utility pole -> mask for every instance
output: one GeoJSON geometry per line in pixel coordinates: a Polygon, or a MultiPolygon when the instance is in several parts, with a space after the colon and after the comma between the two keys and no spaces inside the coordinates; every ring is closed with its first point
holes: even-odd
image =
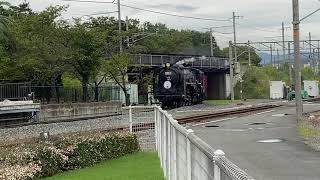
{"type": "Polygon", "coordinates": [[[271,56],[271,64],[273,67],[273,49],[272,44],[270,44],[270,48],[271,56]]]}
{"type": "MultiPolygon", "coordinates": [[[[126,30],[127,34],[129,30],[129,23],[128,16],[126,16],[126,30]]],[[[129,37],[128,35],[127,37],[127,47],[129,47],[130,46],[129,37]]]]}
{"type": "Polygon", "coordinates": [[[280,65],[280,61],[279,50],[278,48],[276,52],[277,52],[277,63],[276,64],[278,68],[280,65]]]}
{"type": "Polygon", "coordinates": [[[290,87],[291,90],[293,82],[292,75],[292,69],[291,54],[291,46],[289,41],[288,44],[288,58],[289,72],[290,87]]]}
{"type": "Polygon", "coordinates": [[[311,62],[311,66],[312,66],[311,68],[314,72],[315,70],[315,65],[314,61],[312,57],[312,46],[311,42],[312,44],[311,32],[309,32],[309,59],[311,62]]]}
{"type": "Polygon", "coordinates": [[[210,55],[213,56],[213,34],[212,36],[213,32],[212,28],[210,28],[210,49],[211,47],[210,51],[210,55]]]}
{"type": "Polygon", "coordinates": [[[320,54],[320,41],[318,41],[317,52],[317,70],[319,73],[319,68],[320,54]]]}
{"type": "Polygon", "coordinates": [[[248,59],[249,63],[248,61],[250,67],[251,65],[251,53],[250,42],[248,39],[248,59]]]}
{"type": "Polygon", "coordinates": [[[118,10],[118,32],[120,37],[119,44],[120,52],[121,54],[123,50],[122,49],[122,45],[121,30],[121,22],[122,24],[121,19],[121,11],[120,4],[120,0],[117,0],[118,10]]]}
{"type": "Polygon", "coordinates": [[[230,72],[230,83],[231,99],[232,103],[234,103],[234,74],[233,69],[234,71],[233,67],[234,69],[233,53],[232,46],[232,41],[229,41],[229,56],[230,72]]]}
{"type": "Polygon", "coordinates": [[[295,69],[295,77],[296,81],[295,86],[295,91],[296,107],[296,111],[297,119],[300,120],[301,120],[303,111],[303,106],[301,94],[301,66],[300,47],[300,30],[299,25],[300,27],[299,10],[299,0],[292,0],[293,10],[293,29],[294,49],[295,69]]]}
{"type": "Polygon", "coordinates": [[[286,51],[285,53],[285,33],[284,22],[282,22],[282,39],[283,53],[282,51],[283,55],[283,60],[285,65],[286,60],[286,56],[285,55],[286,51]]]}
{"type": "Polygon", "coordinates": [[[234,57],[235,60],[234,60],[236,64],[238,62],[237,57],[237,46],[236,31],[236,22],[235,22],[237,17],[238,17],[240,16],[235,16],[235,12],[233,12],[233,19],[232,17],[233,21],[233,27],[234,41],[234,55],[235,59],[234,57]]]}

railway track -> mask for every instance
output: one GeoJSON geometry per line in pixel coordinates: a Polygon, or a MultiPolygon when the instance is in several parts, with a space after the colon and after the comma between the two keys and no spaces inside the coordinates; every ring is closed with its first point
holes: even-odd
{"type": "MultiPolygon", "coordinates": [[[[179,124],[183,125],[189,123],[204,122],[204,121],[216,118],[234,115],[244,114],[251,113],[264,110],[272,109],[282,106],[280,105],[263,105],[261,106],[249,107],[245,108],[230,110],[226,110],[219,112],[210,113],[206,114],[191,116],[189,116],[181,118],[176,118],[179,124]]],[[[140,123],[142,124],[132,126],[132,132],[136,132],[144,130],[153,129],[155,125],[153,124],[155,123],[140,123]]],[[[123,127],[121,128],[117,128],[117,130],[128,130],[131,128],[127,127],[123,127]]]]}
{"type": "Polygon", "coordinates": [[[210,113],[201,115],[191,116],[181,118],[177,118],[177,120],[179,123],[180,124],[185,124],[193,122],[200,122],[206,120],[222,117],[234,115],[239,114],[244,114],[258,111],[276,108],[281,106],[279,105],[264,105],[262,106],[256,106],[245,108],[230,110],[226,110],[219,112],[210,113]]]}
{"type": "MultiPolygon", "coordinates": [[[[179,124],[183,124],[201,122],[212,119],[222,117],[234,115],[243,114],[260,111],[279,107],[281,105],[262,105],[260,106],[256,106],[243,108],[228,110],[224,110],[217,112],[210,113],[199,115],[183,117],[184,118],[176,118],[179,124]]],[[[62,121],[45,122],[35,123],[11,124],[13,125],[11,125],[1,126],[0,128],[14,128],[33,125],[45,124],[49,124],[67,122],[71,122],[87,120],[98,118],[106,117],[110,117],[110,115],[107,116],[98,116],[82,118],[77,118],[69,119],[62,121]]],[[[154,123],[139,123],[137,124],[133,124],[132,127],[132,131],[135,132],[151,129],[153,129],[155,125],[154,123]]],[[[103,129],[103,131],[123,131],[121,130],[129,131],[131,127],[127,126],[118,126],[120,127],[113,128],[103,129]]]]}

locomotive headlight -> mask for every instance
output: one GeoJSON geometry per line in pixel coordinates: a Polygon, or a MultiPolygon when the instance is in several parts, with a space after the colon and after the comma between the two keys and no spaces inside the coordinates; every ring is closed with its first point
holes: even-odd
{"type": "Polygon", "coordinates": [[[166,63],[166,67],[169,68],[170,67],[170,63],[166,63]]]}
{"type": "Polygon", "coordinates": [[[166,89],[170,89],[172,85],[170,81],[165,81],[164,84],[164,88],[166,89]]]}

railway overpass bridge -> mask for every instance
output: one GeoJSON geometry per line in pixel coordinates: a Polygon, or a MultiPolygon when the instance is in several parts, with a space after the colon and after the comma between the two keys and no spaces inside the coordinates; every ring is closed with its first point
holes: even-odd
{"type": "Polygon", "coordinates": [[[228,73],[230,68],[229,64],[229,60],[227,58],[213,57],[209,57],[193,55],[165,55],[157,54],[159,55],[147,54],[134,54],[134,60],[133,64],[137,66],[142,66],[146,68],[151,71],[162,66],[167,63],[173,64],[186,63],[190,66],[201,70],[205,72],[205,73],[208,78],[208,85],[207,89],[208,95],[208,99],[224,99],[229,96],[230,92],[230,77],[228,73]]]}

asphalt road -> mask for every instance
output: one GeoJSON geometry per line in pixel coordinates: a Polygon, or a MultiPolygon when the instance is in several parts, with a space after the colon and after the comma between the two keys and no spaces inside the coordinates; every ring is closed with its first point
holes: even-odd
{"type": "MultiPolygon", "coordinates": [[[[216,149],[221,149],[225,152],[227,157],[250,175],[258,180],[320,180],[320,152],[315,152],[303,143],[297,132],[297,124],[295,118],[295,107],[283,107],[271,111],[267,111],[263,113],[246,116],[215,123],[210,123],[192,127],[196,134],[209,144],[216,149]],[[271,139],[279,139],[284,141],[276,143],[263,143],[257,141],[264,140],[269,140],[271,139]],[[266,124],[250,125],[252,123],[268,123],[266,124]],[[204,127],[210,125],[221,127],[204,127]]],[[[313,104],[304,106],[305,112],[320,110],[320,105],[313,104]]]]}

